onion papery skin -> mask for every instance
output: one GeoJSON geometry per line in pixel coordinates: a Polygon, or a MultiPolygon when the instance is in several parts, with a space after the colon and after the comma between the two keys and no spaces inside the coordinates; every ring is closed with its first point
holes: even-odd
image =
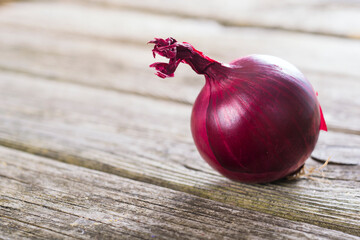
{"type": "Polygon", "coordinates": [[[206,160],[209,165],[226,177],[233,180],[248,183],[260,183],[271,182],[288,176],[299,170],[310,155],[316,144],[320,129],[326,130],[326,126],[316,94],[309,82],[299,70],[288,62],[275,57],[263,55],[252,55],[238,59],[228,64],[220,63],[207,57],[187,43],[179,43],[171,38],[165,39],[156,39],[150,43],[155,43],[154,53],[170,58],[170,63],[156,63],[150,66],[157,68],[159,77],[171,77],[177,66],[180,62],[188,63],[198,74],[204,74],[206,81],[194,104],[191,117],[191,131],[196,146],[201,156],[206,160]]]}

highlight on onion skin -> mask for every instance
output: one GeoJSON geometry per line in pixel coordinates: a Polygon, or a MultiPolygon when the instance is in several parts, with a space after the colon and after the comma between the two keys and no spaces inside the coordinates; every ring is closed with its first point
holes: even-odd
{"type": "Polygon", "coordinates": [[[310,83],[298,69],[289,63],[279,58],[265,55],[252,55],[237,59],[228,64],[218,62],[206,56],[188,43],[181,43],[172,38],[163,39],[157,38],[149,43],[154,43],[153,55],[159,54],[169,59],[169,63],[155,63],[149,66],[157,70],[156,74],[161,78],[173,77],[177,66],[182,62],[190,65],[195,72],[205,76],[206,81],[194,104],[191,119],[191,131],[196,146],[201,156],[216,170],[226,177],[233,180],[248,183],[261,183],[270,182],[281,179],[298,171],[314,149],[319,135],[320,130],[328,130],[315,92],[310,83]]]}

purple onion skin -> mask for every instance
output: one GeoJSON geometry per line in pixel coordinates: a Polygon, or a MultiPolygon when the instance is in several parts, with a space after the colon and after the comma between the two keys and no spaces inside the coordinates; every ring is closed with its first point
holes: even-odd
{"type": "Polygon", "coordinates": [[[327,130],[320,106],[315,92],[309,82],[299,70],[288,62],[275,57],[263,55],[252,55],[238,59],[228,64],[223,64],[209,58],[195,49],[189,43],[180,43],[171,38],[165,39],[156,39],[150,42],[155,44],[153,52],[171,59],[169,63],[155,63],[149,66],[156,68],[158,77],[172,77],[180,61],[189,64],[196,73],[205,75],[206,83],[197,98],[193,107],[191,119],[191,129],[195,144],[202,157],[216,170],[226,177],[233,180],[248,183],[260,183],[271,182],[288,176],[299,170],[310,155],[316,144],[320,129],[327,130]]]}

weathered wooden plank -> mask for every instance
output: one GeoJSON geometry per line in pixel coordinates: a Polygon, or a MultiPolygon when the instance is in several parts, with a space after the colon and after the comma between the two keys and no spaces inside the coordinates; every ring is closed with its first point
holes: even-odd
{"type": "MultiPolygon", "coordinates": [[[[59,2],[23,2],[10,4],[0,8],[0,24],[11,26],[12,28],[27,27],[35,31],[40,29],[56,33],[59,39],[69,35],[98,38],[120,43],[125,41],[142,45],[155,37],[166,37],[171,36],[176,38],[180,41],[190,41],[211,56],[218,57],[227,63],[237,57],[254,53],[270,54],[286,59],[304,70],[314,71],[353,76],[360,76],[358,69],[359,65],[358,58],[360,54],[359,40],[342,39],[325,36],[315,36],[306,34],[260,29],[223,27],[211,21],[201,21],[194,19],[183,20],[175,17],[155,15],[129,11],[124,11],[108,8],[102,8],[59,2]]],[[[126,56],[130,62],[131,53],[126,56]]]]}
{"type": "Polygon", "coordinates": [[[312,153],[312,157],[320,161],[325,162],[329,158],[332,163],[342,164],[349,165],[356,165],[360,164],[360,138],[355,138],[351,135],[345,134],[335,134],[331,133],[324,133],[320,135],[317,144],[315,151],[312,153]]]}
{"type": "Polygon", "coordinates": [[[214,20],[226,26],[231,26],[269,28],[329,35],[352,38],[360,38],[360,5],[358,1],[335,1],[331,0],[303,1],[299,0],[285,1],[251,0],[239,1],[235,2],[230,0],[220,1],[189,0],[183,1],[154,0],[145,2],[140,0],[93,0],[89,1],[79,0],[85,4],[91,2],[106,6],[138,10],[157,14],[174,15],[187,18],[207,19],[214,20]]]}
{"type": "MultiPolygon", "coordinates": [[[[174,79],[161,80],[153,75],[153,71],[147,67],[153,61],[150,51],[150,47],[121,43],[114,43],[110,41],[71,35],[64,36],[57,32],[33,30],[32,28],[12,28],[5,26],[0,26],[0,49],[2,56],[0,60],[0,68],[4,70],[23,72],[29,74],[41,76],[59,81],[69,81],[103,88],[107,88],[165,99],[169,99],[190,104],[194,101],[204,81],[201,76],[197,76],[187,67],[181,66],[174,79]]],[[[360,134],[360,123],[352,116],[360,114],[360,82],[357,78],[331,73],[309,71],[306,71],[308,77],[319,92],[319,97],[330,129],[341,131],[347,131],[360,134]]],[[[354,49],[347,49],[350,54],[354,49]]]]}
{"type": "Polygon", "coordinates": [[[100,172],[58,162],[48,159],[0,147],[0,229],[2,237],[11,238],[24,238],[51,239],[56,238],[95,239],[152,239],[247,239],[251,238],[274,239],[304,238],[309,239],[356,239],[356,237],[336,231],[321,228],[313,225],[295,222],[264,214],[231,206],[153,185],[139,182],[100,172]]]}
{"type": "MultiPolygon", "coordinates": [[[[189,126],[190,106],[172,102],[164,101],[63,83],[32,78],[18,74],[2,74],[0,84],[0,131],[0,144],[62,161],[91,168],[189,193],[235,206],[246,208],[296,221],[305,222],[355,235],[360,236],[359,193],[360,181],[358,172],[360,165],[354,166],[330,165],[325,171],[327,181],[317,180],[285,181],[269,184],[248,185],[229,181],[210,169],[199,157],[191,138],[189,126]]],[[[307,166],[319,166],[322,164],[309,160],[307,166]]],[[[359,142],[359,136],[352,135],[353,142],[359,142]]],[[[317,173],[317,178],[322,177],[317,173]]]]}

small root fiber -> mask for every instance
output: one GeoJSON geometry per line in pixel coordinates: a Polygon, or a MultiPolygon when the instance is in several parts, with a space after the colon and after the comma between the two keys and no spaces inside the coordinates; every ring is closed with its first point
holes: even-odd
{"type": "Polygon", "coordinates": [[[318,167],[312,167],[308,168],[303,165],[303,167],[298,171],[294,174],[286,177],[287,180],[295,180],[303,178],[308,179],[314,180],[317,181],[321,181],[317,178],[312,177],[313,175],[314,174],[319,174],[322,176],[322,180],[324,180],[325,176],[325,174],[323,171],[323,170],[328,164],[330,160],[330,156],[325,163],[322,166],[318,167]]]}

